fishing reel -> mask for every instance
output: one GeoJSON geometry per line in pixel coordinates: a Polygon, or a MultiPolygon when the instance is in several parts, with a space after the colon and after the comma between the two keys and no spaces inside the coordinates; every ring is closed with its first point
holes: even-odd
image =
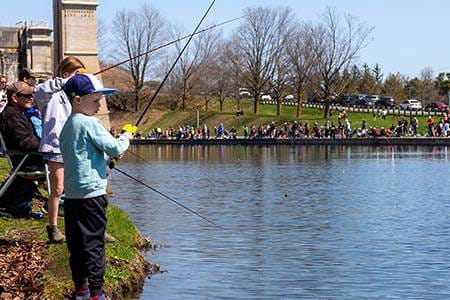
{"type": "MultiPolygon", "coordinates": [[[[131,124],[126,124],[122,127],[121,132],[122,134],[127,132],[133,135],[137,132],[138,127],[131,124]]],[[[110,157],[108,160],[107,164],[110,169],[113,169],[116,164],[118,159],[120,159],[117,157],[110,157]]]]}

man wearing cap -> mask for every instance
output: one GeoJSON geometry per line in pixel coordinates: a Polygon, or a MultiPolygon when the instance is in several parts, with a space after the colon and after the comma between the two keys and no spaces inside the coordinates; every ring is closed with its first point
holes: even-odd
{"type": "MultiPolygon", "coordinates": [[[[38,151],[40,140],[34,134],[33,126],[25,116],[24,112],[33,105],[33,96],[34,88],[23,82],[17,82],[7,86],[7,96],[8,102],[4,110],[0,115],[0,129],[7,147],[9,150],[32,151],[38,151]]],[[[13,198],[28,198],[26,199],[18,199],[22,201],[31,201],[28,196],[32,196],[36,188],[33,182],[17,178],[9,188],[7,192],[1,200],[2,203],[8,202],[13,198]],[[26,193],[27,196],[21,195],[19,193],[26,193]]],[[[42,156],[30,155],[21,169],[29,172],[41,169],[43,165],[42,156]]],[[[24,156],[22,155],[12,155],[11,159],[14,166],[17,166],[24,156]]]]}
{"type": "Polygon", "coordinates": [[[8,102],[4,110],[0,116],[0,127],[8,149],[27,151],[37,151],[40,144],[40,140],[34,133],[33,126],[25,116],[24,112],[33,105],[33,98],[34,88],[23,82],[17,82],[7,86],[7,96],[8,102]]]}

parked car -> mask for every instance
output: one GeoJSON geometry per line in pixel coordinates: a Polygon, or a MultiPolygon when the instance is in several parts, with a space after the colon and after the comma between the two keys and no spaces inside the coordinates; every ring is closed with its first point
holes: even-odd
{"type": "Polygon", "coordinates": [[[400,107],[402,109],[414,110],[418,110],[422,109],[422,105],[420,101],[416,99],[408,99],[401,102],[400,107]]]}
{"type": "Polygon", "coordinates": [[[349,106],[356,106],[360,105],[360,103],[364,98],[367,95],[363,94],[355,94],[350,96],[350,99],[348,103],[349,106]]]}
{"type": "Polygon", "coordinates": [[[388,108],[395,107],[395,101],[393,97],[389,96],[380,96],[378,101],[376,102],[376,106],[382,108],[388,108]]]}
{"type": "Polygon", "coordinates": [[[434,101],[436,102],[431,102],[431,103],[425,106],[425,110],[428,111],[447,111],[449,107],[448,106],[448,105],[443,102],[439,101],[434,101]]]}
{"type": "Polygon", "coordinates": [[[272,97],[270,95],[266,94],[265,94],[261,96],[261,101],[265,102],[272,101],[272,97]]]}
{"type": "Polygon", "coordinates": [[[284,97],[284,99],[285,101],[290,102],[294,102],[295,100],[294,96],[291,94],[287,95],[284,97]]]}
{"type": "Polygon", "coordinates": [[[250,93],[249,89],[245,88],[239,88],[239,96],[244,97],[251,97],[251,93],[250,93]]]}
{"type": "Polygon", "coordinates": [[[345,94],[343,94],[338,97],[337,98],[335,101],[336,104],[344,105],[346,106],[350,104],[351,99],[351,95],[345,94]]]}
{"type": "Polygon", "coordinates": [[[359,101],[357,105],[363,107],[374,107],[379,98],[378,95],[366,95],[360,100],[359,101]]]}

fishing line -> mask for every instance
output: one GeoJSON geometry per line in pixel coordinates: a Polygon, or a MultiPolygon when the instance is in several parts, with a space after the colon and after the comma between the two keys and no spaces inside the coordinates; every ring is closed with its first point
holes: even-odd
{"type": "Polygon", "coordinates": [[[214,222],[201,215],[195,211],[189,208],[183,204],[163,193],[159,191],[140,180],[119,169],[116,166],[114,169],[125,176],[129,178],[146,187],[151,190],[167,199],[181,207],[185,209],[206,221],[211,224],[220,229],[224,228],[214,222]]]}

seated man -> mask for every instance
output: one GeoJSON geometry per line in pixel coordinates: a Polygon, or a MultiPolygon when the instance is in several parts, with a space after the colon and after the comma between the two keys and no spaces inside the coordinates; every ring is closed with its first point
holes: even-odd
{"type": "MultiPolygon", "coordinates": [[[[6,146],[9,151],[14,150],[29,152],[37,152],[40,144],[40,140],[34,133],[33,126],[23,113],[33,105],[33,96],[34,88],[23,82],[17,82],[7,86],[7,96],[8,102],[4,110],[0,115],[0,130],[3,136],[6,146]]],[[[22,217],[27,216],[31,210],[31,201],[37,189],[35,184],[31,181],[18,177],[14,181],[0,200],[0,206],[11,209],[10,213],[18,217],[22,217]]],[[[21,170],[29,172],[43,169],[43,164],[42,157],[38,155],[30,155],[21,170]]],[[[15,168],[18,165],[24,156],[23,154],[11,155],[12,164],[15,168]]]]}

